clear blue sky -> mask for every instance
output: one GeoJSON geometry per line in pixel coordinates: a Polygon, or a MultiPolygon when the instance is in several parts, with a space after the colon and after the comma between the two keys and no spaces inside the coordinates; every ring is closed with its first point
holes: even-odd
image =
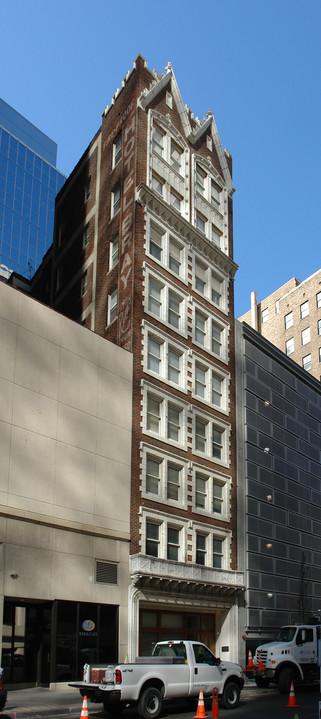
{"type": "Polygon", "coordinates": [[[294,276],[304,279],[321,267],[320,232],[321,155],[320,150],[321,0],[202,0],[174,0],[158,3],[144,0],[116,2],[109,0],[7,0],[2,4],[0,34],[1,97],[58,143],[58,169],[69,174],[100,125],[101,114],[139,52],[147,59],[149,67],[161,72],[171,60],[183,100],[202,119],[209,107],[213,110],[223,146],[232,152],[234,167],[234,257],[239,266],[235,282],[235,313],[237,317],[249,308],[251,290],[257,290],[259,301],[294,276]]]}

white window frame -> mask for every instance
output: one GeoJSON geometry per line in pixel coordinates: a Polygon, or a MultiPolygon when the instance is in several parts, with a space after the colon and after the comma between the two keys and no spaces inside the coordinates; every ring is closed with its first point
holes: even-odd
{"type": "Polygon", "coordinates": [[[222,361],[226,363],[228,358],[228,339],[229,325],[221,320],[218,316],[211,313],[204,307],[195,302],[193,304],[193,342],[198,346],[202,348],[222,361]],[[213,328],[217,328],[220,332],[220,339],[219,341],[221,349],[220,354],[214,351],[213,350],[213,328]],[[197,331],[201,332],[200,325],[197,323],[198,317],[203,317],[204,321],[204,344],[197,339],[197,331]]]}
{"type": "Polygon", "coordinates": [[[213,569],[215,571],[222,571],[230,568],[229,562],[230,552],[230,533],[223,530],[212,530],[207,526],[195,523],[193,535],[193,560],[195,564],[213,569]],[[213,540],[216,539],[223,542],[222,547],[223,551],[222,556],[222,566],[218,568],[213,566],[213,540]],[[202,534],[205,538],[204,564],[199,564],[196,562],[197,552],[197,536],[202,534]]]}
{"type": "Polygon", "coordinates": [[[172,516],[156,510],[142,508],[141,513],[141,551],[143,555],[152,559],[156,559],[165,560],[169,562],[182,562],[186,561],[187,547],[187,522],[180,518],[172,516]],[[179,530],[179,545],[178,560],[173,560],[167,559],[167,545],[168,527],[179,530]],[[146,553],[147,532],[147,522],[158,525],[159,529],[158,538],[158,552],[157,556],[146,553]]]}
{"type": "Polygon", "coordinates": [[[294,351],[294,337],[292,337],[285,341],[285,351],[286,355],[289,355],[293,353],[294,351]]]}
{"type": "Polygon", "coordinates": [[[194,255],[194,266],[193,281],[194,289],[200,296],[204,297],[216,307],[217,307],[226,314],[228,310],[228,285],[227,278],[223,277],[217,270],[201,258],[198,256],[194,255]],[[215,281],[220,283],[220,301],[219,303],[213,298],[214,286],[215,281]],[[197,287],[197,279],[200,275],[197,274],[199,267],[203,273],[204,283],[204,291],[197,287]]]}
{"type": "Polygon", "coordinates": [[[316,294],[316,302],[317,308],[321,308],[321,291],[316,294]]]}
{"type": "Polygon", "coordinates": [[[109,255],[109,270],[113,269],[118,263],[119,259],[119,233],[117,232],[112,238],[110,242],[109,255]]]}
{"type": "Polygon", "coordinates": [[[311,332],[310,327],[308,327],[301,331],[301,342],[302,346],[306,345],[307,344],[311,341],[311,332]]]}
{"type": "Polygon", "coordinates": [[[161,390],[154,385],[143,382],[142,390],[143,392],[143,418],[142,425],[144,433],[152,437],[162,440],[171,445],[185,449],[187,448],[187,413],[189,405],[181,401],[171,394],[167,394],[165,390],[161,390]],[[159,426],[159,432],[148,428],[149,415],[148,411],[149,401],[149,397],[155,398],[160,403],[159,426]],[[177,440],[169,436],[170,409],[173,407],[178,410],[180,414],[179,435],[177,440]]]}
{"type": "Polygon", "coordinates": [[[113,143],[112,158],[112,168],[114,168],[118,163],[121,159],[122,153],[122,135],[121,130],[116,137],[113,143]]]}
{"type": "Polygon", "coordinates": [[[117,182],[117,183],[114,187],[111,193],[111,218],[115,217],[118,212],[119,212],[121,204],[121,187],[120,182],[117,182]]]}
{"type": "Polygon", "coordinates": [[[161,266],[167,268],[175,278],[179,277],[181,281],[187,284],[186,278],[187,260],[187,248],[180,239],[176,237],[174,233],[170,232],[163,226],[150,217],[147,223],[146,248],[146,254],[161,266]],[[172,267],[171,254],[171,248],[173,245],[176,247],[180,258],[176,260],[181,272],[177,273],[172,267]],[[159,247],[159,257],[151,251],[151,243],[159,247]],[[155,232],[155,239],[153,243],[152,232],[155,232]],[[159,237],[159,242],[157,242],[156,238],[157,234],[159,237]]]}
{"type": "Polygon", "coordinates": [[[151,185],[152,189],[156,192],[162,197],[166,196],[165,195],[165,180],[159,176],[154,171],[152,172],[151,185]]]}
{"type": "Polygon", "coordinates": [[[230,375],[222,370],[214,364],[207,361],[201,356],[193,353],[193,388],[192,393],[194,398],[203,403],[215,408],[222,413],[228,413],[229,399],[229,389],[230,375]],[[218,404],[212,401],[213,395],[215,388],[213,380],[213,376],[217,377],[221,383],[221,405],[218,404]],[[197,372],[198,368],[203,369],[205,374],[204,381],[204,397],[198,393],[197,388],[198,381],[197,378],[197,372]]]}
{"type": "Polygon", "coordinates": [[[307,371],[311,370],[312,366],[311,355],[311,353],[310,353],[303,357],[302,358],[302,364],[303,368],[307,371]]]}
{"type": "Polygon", "coordinates": [[[229,521],[230,517],[230,499],[231,477],[212,471],[207,467],[193,463],[193,511],[201,515],[211,516],[224,521],[229,521]],[[215,494],[214,485],[222,486],[221,512],[215,511],[214,506],[215,494]],[[204,495],[204,508],[197,504],[197,497],[200,492],[197,484],[198,478],[204,479],[205,486],[204,495]]]}
{"type": "Polygon", "coordinates": [[[86,293],[87,291],[87,271],[86,269],[81,278],[81,287],[80,292],[82,298],[86,293]]]}
{"type": "Polygon", "coordinates": [[[307,300],[300,305],[300,318],[303,319],[309,316],[309,300],[307,300]]]}
{"type": "Polygon", "coordinates": [[[187,391],[187,350],[186,346],[182,345],[173,338],[167,335],[145,321],[143,324],[143,357],[144,371],[151,376],[160,379],[167,384],[186,393],[187,391]],[[149,353],[149,338],[160,344],[160,349],[159,366],[160,372],[156,371],[148,367],[149,353]],[[169,369],[168,365],[169,359],[169,354],[171,350],[179,355],[180,360],[179,383],[175,382],[169,378],[169,369]]]}
{"type": "Polygon", "coordinates": [[[292,327],[294,322],[293,317],[293,311],[291,311],[285,315],[284,318],[285,328],[286,330],[292,327]]]}
{"type": "Polygon", "coordinates": [[[318,331],[318,335],[321,335],[321,319],[318,319],[317,323],[318,331]]]}
{"type": "Polygon", "coordinates": [[[158,157],[168,165],[181,177],[184,176],[185,170],[185,146],[180,144],[180,142],[172,135],[168,129],[165,129],[158,119],[153,117],[151,125],[151,143],[152,153],[158,157]],[[181,162],[180,165],[173,156],[172,147],[177,151],[180,151],[181,162]],[[154,134],[156,130],[162,137],[162,141],[156,140],[154,134]],[[161,148],[163,152],[158,152],[156,148],[161,148]]]}
{"type": "Polygon", "coordinates": [[[181,458],[168,452],[158,450],[155,446],[144,444],[142,448],[142,471],[141,478],[142,496],[146,499],[167,505],[187,509],[187,482],[188,462],[181,458]],[[150,460],[158,464],[159,468],[159,475],[158,492],[148,491],[147,484],[148,461],[150,460]],[[172,467],[179,471],[179,482],[177,499],[168,497],[169,474],[168,470],[172,467]]]}
{"type": "Polygon", "coordinates": [[[263,309],[261,313],[261,320],[262,324],[266,323],[269,319],[269,308],[267,307],[263,309]]]}
{"type": "Polygon", "coordinates": [[[199,194],[210,205],[221,214],[222,200],[222,188],[214,177],[196,160],[195,165],[195,188],[196,194],[199,194]],[[215,188],[219,194],[219,199],[214,198],[214,194],[211,188],[215,188]]]}
{"type": "Polygon", "coordinates": [[[200,456],[209,459],[214,463],[224,466],[228,466],[229,459],[230,425],[216,418],[203,412],[200,409],[193,407],[193,452],[196,456],[200,456]],[[221,434],[221,441],[220,445],[221,449],[221,457],[214,456],[213,448],[214,446],[213,436],[214,430],[218,430],[221,434]],[[198,422],[204,426],[204,434],[199,436],[204,440],[204,450],[196,447],[197,441],[198,422]]]}
{"type": "Polygon", "coordinates": [[[118,312],[117,304],[118,300],[118,296],[117,287],[116,287],[108,294],[107,311],[107,325],[109,326],[117,318],[118,312]]]}
{"type": "Polygon", "coordinates": [[[145,311],[160,321],[179,334],[185,334],[186,330],[186,316],[188,295],[177,289],[178,286],[164,280],[164,276],[156,272],[145,266],[145,311]],[[171,322],[169,318],[178,317],[177,323],[171,322]],[[179,306],[177,311],[174,307],[175,301],[179,306]],[[150,304],[154,302],[155,310],[150,304]],[[155,309],[158,307],[159,311],[155,309]]]}

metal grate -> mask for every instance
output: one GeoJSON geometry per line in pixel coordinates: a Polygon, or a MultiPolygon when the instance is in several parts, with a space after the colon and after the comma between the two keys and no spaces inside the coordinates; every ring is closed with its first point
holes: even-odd
{"type": "Polygon", "coordinates": [[[102,583],[113,584],[117,584],[118,579],[117,570],[117,564],[101,561],[96,561],[96,582],[102,583]]]}

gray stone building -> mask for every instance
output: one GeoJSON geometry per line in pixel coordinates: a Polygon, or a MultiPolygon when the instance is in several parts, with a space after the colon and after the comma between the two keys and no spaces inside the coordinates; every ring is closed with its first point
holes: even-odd
{"type": "Polygon", "coordinates": [[[246,649],[252,649],[263,640],[270,640],[280,625],[295,621],[301,621],[319,612],[321,605],[321,384],[291,359],[246,324],[236,321],[237,437],[238,495],[238,527],[244,526],[244,532],[239,531],[239,567],[246,569],[246,588],[242,614],[246,649]]]}

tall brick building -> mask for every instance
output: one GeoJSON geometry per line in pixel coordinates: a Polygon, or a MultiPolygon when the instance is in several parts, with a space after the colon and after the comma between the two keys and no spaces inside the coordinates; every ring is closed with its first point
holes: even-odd
{"type": "Polygon", "coordinates": [[[321,380],[321,270],[319,270],[303,281],[294,277],[258,304],[255,291],[251,296],[251,309],[239,319],[250,325],[302,367],[319,380],[321,380]]]}
{"type": "Polygon", "coordinates": [[[232,199],[233,192],[231,155],[222,147],[211,110],[201,122],[183,102],[170,63],[162,75],[150,70],[140,54],[102,115],[102,125],[57,197],[54,241],[32,283],[32,295],[134,354],[131,510],[131,537],[128,657],[151,650],[153,642],[169,637],[199,638],[228,659],[238,658],[238,601],[243,589],[243,575],[237,565],[236,521],[234,315],[233,280],[236,269],[233,256],[232,199]]]}

